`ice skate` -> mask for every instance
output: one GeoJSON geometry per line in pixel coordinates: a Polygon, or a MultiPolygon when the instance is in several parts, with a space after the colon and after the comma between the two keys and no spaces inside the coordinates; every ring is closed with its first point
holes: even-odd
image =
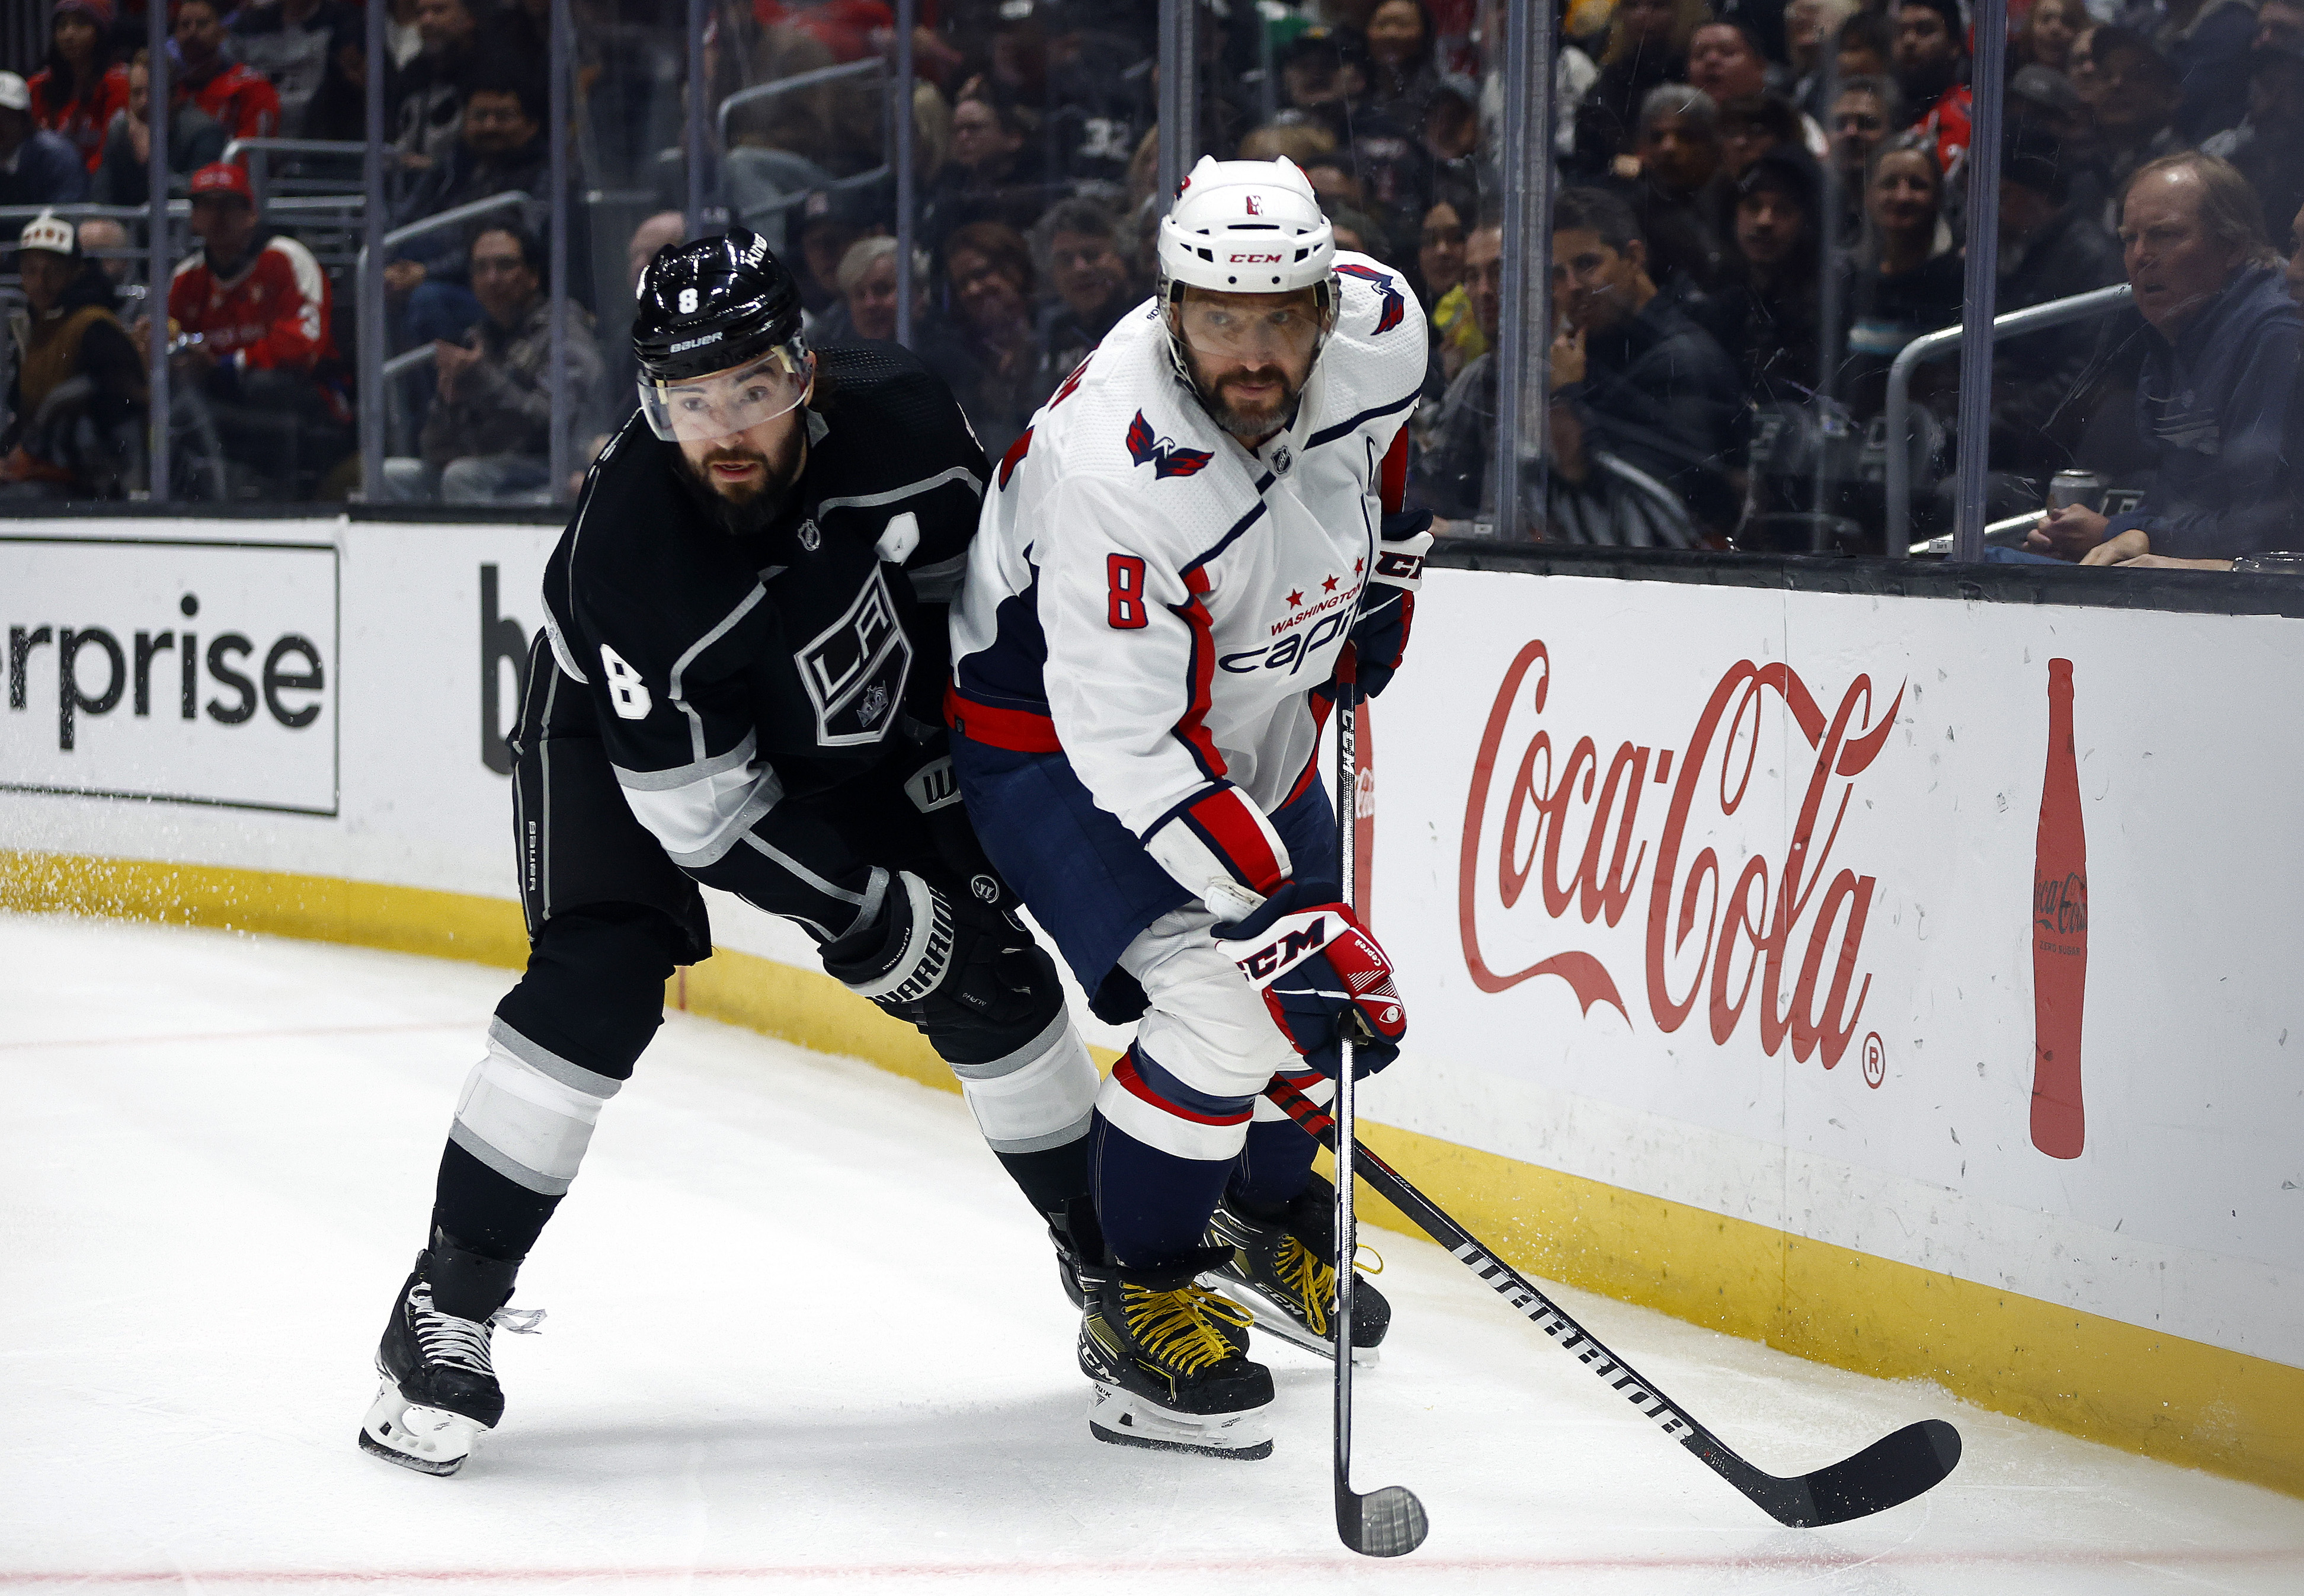
{"type": "Polygon", "coordinates": [[[358,1441],[363,1450],[413,1470],[436,1475],[452,1475],[461,1468],[479,1435],[497,1424],[505,1401],[492,1365],[492,1332],[498,1323],[519,1333],[531,1333],[543,1312],[504,1309],[517,1265],[466,1252],[436,1237],[435,1247],[419,1256],[395,1303],[377,1354],[377,1367],[383,1383],[361,1425],[358,1441]],[[496,1304],[478,1320],[441,1311],[434,1303],[436,1279],[446,1279],[462,1298],[475,1290],[496,1304]]]}
{"type": "MultiPolygon", "coordinates": [[[[1325,1356],[1334,1356],[1334,1334],[1330,1318],[1335,1296],[1334,1251],[1334,1190],[1329,1182],[1315,1174],[1304,1191],[1275,1216],[1255,1218],[1229,1197],[1212,1217],[1208,1235],[1211,1244],[1230,1250],[1226,1263],[1203,1279],[1252,1315],[1255,1327],[1325,1356]]],[[[1389,1303],[1364,1278],[1354,1289],[1352,1352],[1355,1365],[1365,1367],[1377,1363],[1391,1316],[1389,1303]]]]}
{"type": "Polygon", "coordinates": [[[1197,1283],[1195,1276],[1216,1266],[1218,1256],[1210,1249],[1161,1274],[1113,1269],[1098,1285],[1083,1316],[1078,1359],[1094,1388],[1088,1424],[1095,1438],[1115,1444],[1254,1460],[1269,1456],[1273,1447],[1269,1412],[1274,1394],[1269,1371],[1246,1358],[1248,1316],[1197,1283]]]}

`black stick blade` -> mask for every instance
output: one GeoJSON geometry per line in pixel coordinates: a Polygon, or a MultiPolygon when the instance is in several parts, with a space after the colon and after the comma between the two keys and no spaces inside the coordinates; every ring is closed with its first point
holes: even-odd
{"type": "Polygon", "coordinates": [[[1404,1487],[1388,1486],[1363,1495],[1341,1487],[1336,1497],[1336,1519],[1340,1538],[1348,1548],[1362,1555],[1379,1558],[1401,1557],[1416,1550],[1428,1535],[1429,1523],[1421,1501],[1404,1487]]]}
{"type": "Polygon", "coordinates": [[[1722,1447],[1706,1447],[1691,1438],[1689,1447],[1777,1520],[1789,1527],[1820,1527],[1875,1515],[1916,1498],[1948,1477],[1961,1458],[1961,1444],[1958,1431],[1947,1422],[1928,1419],[1899,1430],[1851,1457],[1806,1475],[1783,1479],[1765,1473],[1722,1447]]]}

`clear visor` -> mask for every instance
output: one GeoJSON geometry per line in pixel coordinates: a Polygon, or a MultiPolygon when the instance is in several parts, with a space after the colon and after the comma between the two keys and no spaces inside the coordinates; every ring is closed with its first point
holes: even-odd
{"type": "Polygon", "coordinates": [[[1270,303],[1276,296],[1240,296],[1216,301],[1188,292],[1183,304],[1170,310],[1182,340],[1199,355],[1239,361],[1254,366],[1278,364],[1300,367],[1317,349],[1326,327],[1326,318],[1310,295],[1292,296],[1284,303],[1270,303]]]}
{"type": "Polygon", "coordinates": [[[643,377],[638,385],[641,407],[656,436],[665,440],[711,441],[730,437],[786,413],[800,405],[809,389],[813,369],[811,357],[795,342],[776,348],[741,368],[697,378],[658,383],[643,377]]]}

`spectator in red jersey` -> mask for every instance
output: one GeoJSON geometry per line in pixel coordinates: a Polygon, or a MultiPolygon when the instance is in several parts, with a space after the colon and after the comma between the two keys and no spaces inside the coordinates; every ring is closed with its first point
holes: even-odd
{"type": "Polygon", "coordinates": [[[1893,51],[1895,74],[1907,106],[1917,114],[1913,125],[1936,139],[1937,162],[1948,185],[1959,182],[1970,136],[1971,93],[1966,81],[1968,64],[1959,0],[1902,0],[1897,8],[1893,51]]]}
{"type": "MultiPolygon", "coordinates": [[[[329,287],[314,257],[300,242],[263,228],[248,174],[238,165],[219,162],[202,167],[192,175],[191,228],[203,246],[177,266],[168,293],[169,333],[177,344],[172,369],[211,414],[227,461],[261,478],[278,497],[308,494],[317,475],[343,451],[342,428],[350,420],[340,395],[318,380],[335,357],[329,334],[329,287]]],[[[136,327],[140,344],[148,349],[149,322],[136,327]]]]}
{"type": "Polygon", "coordinates": [[[37,125],[63,136],[72,144],[91,174],[98,166],[106,130],[113,115],[125,106],[129,89],[125,69],[113,61],[108,37],[113,20],[112,0],[57,0],[51,23],[51,46],[45,66],[29,80],[31,115],[37,125]]]}
{"type": "Polygon", "coordinates": [[[232,60],[224,49],[226,37],[222,0],[178,0],[174,38],[182,70],[171,86],[226,129],[228,138],[274,137],[280,132],[281,102],[277,91],[259,71],[232,60]]]}
{"type": "MultiPolygon", "coordinates": [[[[150,164],[149,86],[148,51],[139,50],[128,68],[129,98],[109,124],[90,193],[93,202],[112,206],[143,206],[148,202],[150,164]]],[[[167,121],[168,157],[172,191],[181,191],[191,173],[220,158],[229,139],[224,129],[189,99],[176,98],[167,121]]]]}

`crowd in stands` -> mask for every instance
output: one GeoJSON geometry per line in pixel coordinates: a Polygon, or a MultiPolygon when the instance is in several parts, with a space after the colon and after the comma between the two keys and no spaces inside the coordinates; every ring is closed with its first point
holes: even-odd
{"type": "MultiPolygon", "coordinates": [[[[1921,536],[1951,524],[1958,361],[1918,368],[1914,437],[1885,436],[1890,367],[1914,339],[1961,320],[1970,186],[1996,182],[2002,312],[2130,281],[2133,307],[1998,344],[1987,448],[1994,519],[2038,509],[2054,471],[2091,468],[2122,493],[2044,524],[2002,558],[2210,559],[2304,544],[2297,507],[2304,422],[2296,375],[2304,267],[2279,264],[2304,216],[2304,0],[2011,0],[2003,140],[1971,149],[1976,40],[1962,0],[1576,0],[1557,8],[1551,323],[1523,339],[1530,369],[1502,372],[1503,234],[1501,7],[1495,0],[1200,0],[1200,149],[1301,166],[1338,230],[1423,300],[1434,352],[1413,430],[1412,493],[1454,531],[1679,547],[1879,551],[1888,448],[1912,455],[1921,536]],[[1498,388],[1510,379],[1548,464],[1514,505],[1497,505],[1498,388]]],[[[911,104],[891,92],[894,9],[881,0],[713,0],[703,53],[707,214],[760,232],[797,272],[815,341],[892,338],[906,308],[912,346],[950,385],[994,454],[1152,284],[1158,6],[1153,0],[922,0],[911,104]],[[909,115],[918,158],[911,261],[899,262],[890,127],[909,115]]],[[[551,501],[553,302],[564,302],[559,419],[574,470],[631,412],[631,367],[621,331],[640,268],[684,229],[687,0],[565,0],[574,19],[567,192],[553,193],[547,0],[366,0],[385,6],[388,225],[408,230],[381,267],[393,378],[384,497],[466,503],[551,501]],[[554,281],[545,241],[555,203],[568,220],[566,281],[554,281]]],[[[55,0],[47,62],[27,78],[0,72],[0,205],[145,204],[154,133],[143,4],[169,4],[165,158],[194,245],[166,292],[178,497],[340,497],[359,488],[350,385],[355,286],[348,252],[272,198],[358,190],[358,155],[223,158],[233,139],[360,140],[366,124],[366,20],[360,0],[55,0]]],[[[120,356],[154,336],[130,284],[141,229],[90,218],[53,268],[59,232],[27,233],[0,495],[122,493],[137,476],[142,379],[120,356]]]]}

